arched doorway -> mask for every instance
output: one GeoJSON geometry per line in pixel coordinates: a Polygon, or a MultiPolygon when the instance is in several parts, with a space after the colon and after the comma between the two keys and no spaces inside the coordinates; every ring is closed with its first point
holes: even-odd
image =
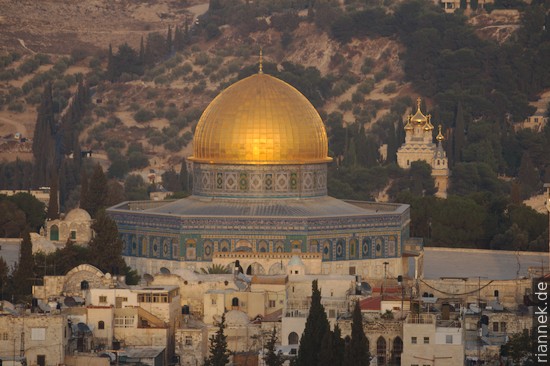
{"type": "Polygon", "coordinates": [[[247,267],[246,274],[249,275],[261,275],[265,274],[265,271],[262,265],[256,262],[253,263],[247,267]]]}
{"type": "Polygon", "coordinates": [[[59,229],[57,225],[52,225],[50,228],[50,240],[53,241],[59,241],[59,229]]]}
{"type": "Polygon", "coordinates": [[[391,356],[391,361],[392,365],[400,365],[401,363],[401,355],[403,351],[403,344],[402,339],[398,336],[393,340],[393,344],[391,356]]]}
{"type": "Polygon", "coordinates": [[[288,343],[289,345],[293,345],[298,344],[299,340],[298,334],[295,332],[291,332],[288,336],[288,343]]]}
{"type": "Polygon", "coordinates": [[[385,365],[386,363],[386,340],[381,336],[380,336],[377,341],[377,345],[376,350],[378,365],[385,365]]]}

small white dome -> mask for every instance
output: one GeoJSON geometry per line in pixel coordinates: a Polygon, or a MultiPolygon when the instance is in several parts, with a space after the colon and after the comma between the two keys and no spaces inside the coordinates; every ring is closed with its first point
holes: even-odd
{"type": "Polygon", "coordinates": [[[300,257],[296,255],[293,255],[288,264],[289,268],[291,266],[304,266],[304,264],[300,257]]]}
{"type": "Polygon", "coordinates": [[[231,310],[226,313],[225,314],[225,321],[228,326],[245,326],[249,324],[249,320],[248,316],[244,312],[237,310],[231,310]]]}
{"type": "Polygon", "coordinates": [[[64,219],[64,221],[77,222],[91,221],[91,217],[88,212],[83,209],[79,208],[75,208],[68,213],[67,214],[64,219]]]}

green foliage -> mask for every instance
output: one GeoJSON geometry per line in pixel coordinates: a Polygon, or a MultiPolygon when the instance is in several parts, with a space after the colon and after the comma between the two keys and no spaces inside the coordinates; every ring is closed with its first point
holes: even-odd
{"type": "Polygon", "coordinates": [[[201,269],[201,273],[206,274],[229,274],[231,273],[231,269],[227,266],[226,266],[219,264],[211,264],[213,265],[207,268],[208,269],[202,268],[201,269]]]}
{"type": "Polygon", "coordinates": [[[352,320],[351,339],[348,347],[346,347],[346,353],[345,357],[347,364],[361,366],[369,366],[370,360],[369,362],[370,357],[368,347],[368,341],[363,329],[363,320],[359,303],[359,301],[356,301],[354,308],[352,320]]]}
{"type": "Polygon", "coordinates": [[[396,197],[398,193],[408,191],[415,195],[422,196],[430,196],[435,194],[437,190],[435,186],[435,182],[433,176],[431,175],[432,170],[430,165],[423,161],[412,161],[409,169],[405,171],[402,176],[394,181],[387,193],[392,197],[396,197]]]}
{"type": "MultiPolygon", "coordinates": [[[[0,202],[0,236],[5,238],[8,237],[19,237],[21,233],[26,226],[26,217],[24,212],[20,209],[19,209],[15,203],[11,201],[3,198],[0,202]]],[[[1,198],[6,196],[0,196],[1,198]]]]}
{"type": "Polygon", "coordinates": [[[226,366],[229,362],[229,353],[227,347],[227,337],[224,333],[225,327],[225,313],[224,313],[218,325],[218,329],[216,332],[216,334],[210,337],[209,356],[204,361],[204,366],[226,366]]]}
{"type": "Polygon", "coordinates": [[[28,299],[32,294],[32,287],[35,278],[34,267],[34,262],[32,254],[32,243],[30,237],[30,231],[27,226],[22,235],[22,239],[20,249],[19,260],[13,276],[14,287],[18,300],[28,299]]]}
{"type": "Polygon", "coordinates": [[[128,200],[149,200],[149,195],[147,191],[147,186],[145,182],[141,176],[136,174],[131,174],[126,177],[124,185],[124,189],[126,196],[128,200]]]}
{"type": "Polygon", "coordinates": [[[271,334],[270,338],[267,342],[266,347],[267,352],[263,358],[264,362],[265,362],[266,366],[281,366],[284,364],[284,360],[282,357],[281,352],[276,352],[275,347],[277,340],[277,332],[275,327],[274,327],[271,334]]]}
{"type": "Polygon", "coordinates": [[[321,348],[322,339],[319,335],[327,333],[330,329],[326,313],[324,307],[321,303],[321,294],[319,289],[317,280],[312,281],[312,290],[311,303],[308,316],[304,330],[301,338],[298,352],[297,365],[302,366],[317,365],[319,362],[319,355],[321,348]]]}
{"type": "Polygon", "coordinates": [[[126,265],[122,257],[122,252],[123,244],[118,234],[118,230],[116,224],[106,213],[104,209],[100,209],[96,214],[94,221],[91,227],[95,234],[88,245],[90,250],[90,263],[104,272],[108,272],[115,275],[124,273],[126,265]]]}
{"type": "Polygon", "coordinates": [[[155,113],[151,111],[146,109],[140,108],[133,116],[135,121],[141,123],[148,122],[155,118],[155,113]]]}
{"type": "Polygon", "coordinates": [[[531,363],[535,365],[534,359],[533,352],[532,354],[533,347],[532,343],[535,338],[529,334],[529,330],[525,329],[520,333],[516,333],[511,335],[506,343],[500,347],[500,354],[501,356],[510,358],[515,364],[519,364],[526,365],[531,363]]]}
{"type": "Polygon", "coordinates": [[[92,218],[95,218],[97,213],[107,205],[105,205],[107,194],[107,178],[104,173],[103,170],[99,164],[94,166],[93,172],[87,185],[88,186],[87,190],[82,189],[80,203],[80,207],[88,212],[92,218]]]}

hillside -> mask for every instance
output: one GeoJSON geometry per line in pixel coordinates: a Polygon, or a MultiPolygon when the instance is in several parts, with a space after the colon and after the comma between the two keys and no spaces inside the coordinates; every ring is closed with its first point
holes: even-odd
{"type": "MultiPolygon", "coordinates": [[[[190,154],[193,127],[204,108],[223,86],[234,81],[242,67],[257,64],[259,47],[263,48],[265,61],[280,64],[284,61],[318,69],[323,77],[331,77],[339,91],[328,98],[318,107],[323,113],[342,112],[344,124],[363,119],[367,130],[388,112],[396,98],[405,97],[416,98],[415,92],[404,80],[403,66],[400,55],[405,49],[394,37],[356,38],[344,45],[333,40],[311,22],[301,22],[291,33],[291,41],[282,46],[283,33],[272,28],[244,35],[240,30],[229,26],[221,27],[221,35],[209,41],[199,39],[183,51],[162,62],[139,78],[133,76],[116,83],[101,83],[94,92],[94,112],[85,120],[84,129],[80,137],[83,149],[92,148],[107,169],[107,150],[115,148],[123,152],[133,142],[141,143],[149,162],[141,171],[145,177],[150,169],[161,172],[179,164],[182,157],[190,154]],[[136,122],[135,116],[138,111],[150,114],[146,121],[136,122]],[[362,103],[363,108],[352,107],[362,103]]],[[[0,34],[0,46],[7,52],[15,51],[22,56],[8,67],[14,69],[40,54],[46,54],[49,60],[29,73],[1,82],[0,92],[6,96],[52,70],[62,70],[54,77],[63,81],[57,90],[59,98],[67,98],[79,77],[93,78],[107,68],[106,47],[112,43],[114,53],[123,42],[138,50],[141,38],[155,32],[165,35],[168,27],[182,26],[184,22],[205,11],[207,6],[198,1],[128,1],[94,0],[76,4],[72,1],[42,1],[38,7],[34,1],[15,2],[0,0],[0,5],[4,10],[0,20],[3,30],[0,34]]],[[[35,87],[26,85],[28,92],[5,101],[7,107],[0,111],[0,135],[9,138],[17,133],[32,138],[40,89],[38,81],[35,87]]],[[[484,14],[471,19],[483,35],[501,40],[503,32],[488,32],[495,26],[509,30],[517,25],[517,14],[496,13],[495,16],[484,14]],[[506,19],[515,24],[505,26],[506,19]]],[[[11,160],[16,158],[29,159],[29,145],[16,146],[11,142],[1,146],[0,158],[11,160]]]]}

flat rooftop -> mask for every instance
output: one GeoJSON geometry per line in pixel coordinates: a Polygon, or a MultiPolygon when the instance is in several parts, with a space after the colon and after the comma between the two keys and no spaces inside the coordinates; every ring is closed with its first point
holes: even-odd
{"type": "MultiPolygon", "coordinates": [[[[549,254],[546,252],[519,252],[492,250],[487,250],[456,248],[442,248],[424,247],[424,279],[438,279],[443,277],[472,278],[481,276],[485,279],[494,280],[510,280],[522,277],[528,277],[528,269],[531,267],[539,268],[544,267],[545,272],[549,272],[549,254]]],[[[408,274],[414,277],[414,272],[408,274]]]]}

